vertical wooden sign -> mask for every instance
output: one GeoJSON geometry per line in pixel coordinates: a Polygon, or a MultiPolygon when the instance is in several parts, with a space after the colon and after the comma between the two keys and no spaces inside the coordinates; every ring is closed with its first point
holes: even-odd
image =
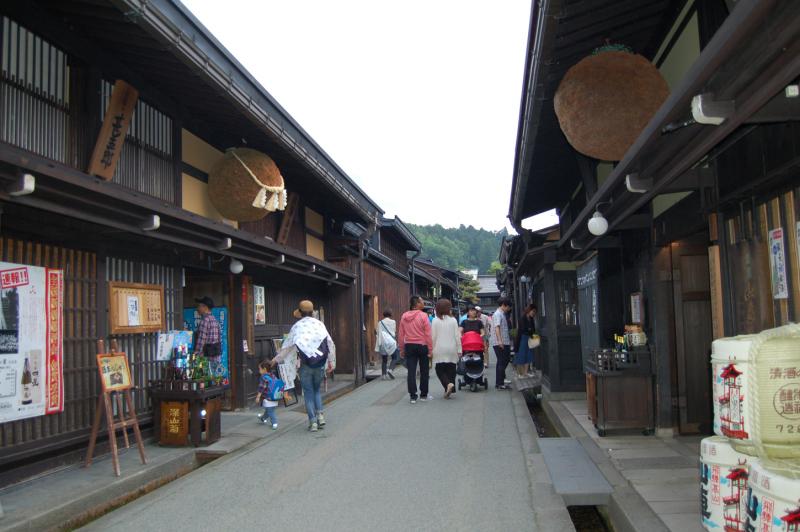
{"type": "Polygon", "coordinates": [[[102,178],[106,180],[111,180],[118,162],[131,119],[138,99],[138,91],[123,80],[116,80],[114,87],[101,129],[96,142],[89,164],[88,173],[102,178]]]}

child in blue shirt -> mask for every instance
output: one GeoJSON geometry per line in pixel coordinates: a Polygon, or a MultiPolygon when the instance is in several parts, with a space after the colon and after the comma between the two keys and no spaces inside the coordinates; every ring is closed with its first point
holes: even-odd
{"type": "Polygon", "coordinates": [[[262,361],[259,365],[259,370],[260,376],[258,389],[258,393],[256,397],[256,403],[264,408],[264,412],[258,416],[262,423],[266,423],[271,422],[273,431],[278,428],[278,422],[276,412],[276,408],[278,405],[278,401],[270,400],[269,393],[270,379],[277,379],[276,375],[270,371],[270,365],[268,361],[262,361]]]}

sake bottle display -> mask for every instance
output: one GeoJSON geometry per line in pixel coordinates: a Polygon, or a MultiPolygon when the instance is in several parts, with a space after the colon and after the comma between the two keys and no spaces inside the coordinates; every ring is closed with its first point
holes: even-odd
{"type": "Polygon", "coordinates": [[[22,390],[22,400],[20,404],[27,405],[32,403],[32,376],[30,370],[29,360],[27,355],[24,362],[24,368],[22,374],[21,380],[22,390]]]}

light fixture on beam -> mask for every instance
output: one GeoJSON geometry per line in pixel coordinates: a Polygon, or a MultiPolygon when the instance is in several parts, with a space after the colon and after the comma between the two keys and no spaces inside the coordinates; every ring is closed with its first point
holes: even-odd
{"type": "Polygon", "coordinates": [[[281,254],[274,259],[274,263],[278,265],[281,265],[285,263],[285,255],[283,254],[281,254]]]}
{"type": "Polygon", "coordinates": [[[613,199],[609,199],[608,201],[603,201],[596,204],[594,213],[587,223],[588,229],[591,234],[595,236],[602,236],[607,232],[609,223],[600,211],[600,205],[607,205],[612,203],[613,199]]]}
{"type": "Polygon", "coordinates": [[[643,178],[637,173],[626,174],[626,180],[625,180],[627,191],[634,193],[645,193],[653,188],[653,182],[652,178],[643,178]]]}
{"type": "Polygon", "coordinates": [[[160,216],[153,214],[148,216],[139,224],[139,228],[144,231],[154,231],[160,229],[160,216]]]}
{"type": "Polygon", "coordinates": [[[231,258],[229,266],[229,270],[234,274],[239,274],[243,271],[244,267],[243,263],[238,260],[234,258],[231,258]]]}
{"type": "Polygon", "coordinates": [[[712,125],[720,125],[735,112],[735,102],[732,100],[724,100],[718,101],[714,99],[713,95],[709,93],[694,95],[691,105],[692,116],[697,123],[712,125]]]}
{"type": "Polygon", "coordinates": [[[221,240],[217,245],[217,250],[221,251],[228,250],[232,248],[232,240],[230,237],[226,237],[221,240]]]}
{"type": "Polygon", "coordinates": [[[30,194],[35,191],[36,179],[32,174],[26,173],[19,176],[19,177],[15,182],[8,185],[5,191],[11,196],[17,197],[30,194]]]}
{"type": "Polygon", "coordinates": [[[339,275],[338,273],[334,273],[332,278],[333,280],[337,280],[339,279],[339,275]]]}
{"type": "Polygon", "coordinates": [[[571,249],[578,251],[582,249],[582,246],[578,244],[578,242],[574,239],[570,239],[570,245],[571,249]]]}
{"type": "Polygon", "coordinates": [[[317,269],[316,265],[312,264],[309,268],[308,271],[311,273],[316,273],[317,269]]]}

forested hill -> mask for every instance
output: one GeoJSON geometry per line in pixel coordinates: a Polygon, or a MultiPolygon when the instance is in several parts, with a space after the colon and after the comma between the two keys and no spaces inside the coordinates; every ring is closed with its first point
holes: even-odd
{"type": "Polygon", "coordinates": [[[421,257],[431,259],[436,263],[448,268],[463,270],[478,268],[480,273],[487,273],[492,262],[497,260],[499,253],[501,240],[507,233],[506,229],[495,232],[462,225],[457,228],[445,228],[438,224],[421,226],[412,224],[407,224],[413,232],[422,243],[423,248],[421,257]]]}

